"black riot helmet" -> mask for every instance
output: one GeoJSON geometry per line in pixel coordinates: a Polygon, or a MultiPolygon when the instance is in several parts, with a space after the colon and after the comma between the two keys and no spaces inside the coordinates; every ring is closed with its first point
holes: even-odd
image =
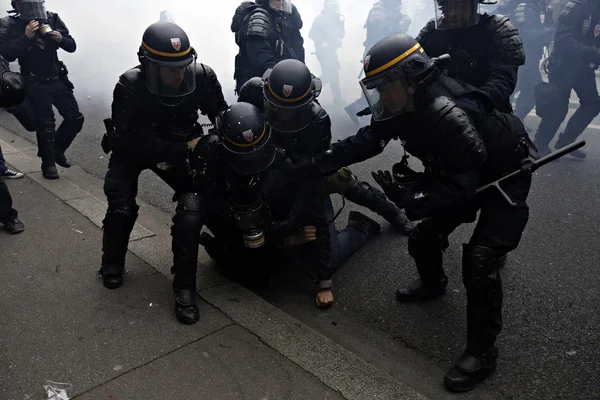
{"type": "Polygon", "coordinates": [[[365,77],[360,83],[371,110],[373,119],[377,121],[389,119],[412,110],[414,104],[413,97],[414,92],[419,85],[426,83],[425,77],[431,74],[432,69],[436,68],[435,59],[430,59],[416,40],[407,34],[395,34],[378,41],[367,53],[364,62],[364,69],[365,77]]]}
{"type": "Polygon", "coordinates": [[[45,7],[45,0],[12,0],[11,4],[21,19],[26,20],[47,20],[47,15],[45,7]]]}
{"type": "Polygon", "coordinates": [[[463,28],[476,25],[479,21],[480,17],[479,10],[479,4],[483,2],[482,0],[435,0],[435,17],[436,29],[441,30],[447,30],[463,28]]]}
{"type": "Polygon", "coordinates": [[[262,6],[270,8],[276,11],[285,12],[283,13],[292,14],[293,8],[291,0],[257,0],[256,3],[262,6]]]}
{"type": "Polygon", "coordinates": [[[165,105],[177,105],[183,100],[183,96],[188,95],[196,89],[195,73],[196,67],[196,51],[191,47],[187,34],[176,24],[168,22],[156,22],[149,26],[144,33],[138,56],[144,70],[147,88],[152,93],[160,97],[165,105]]]}
{"type": "Polygon", "coordinates": [[[253,105],[258,108],[262,112],[264,112],[264,108],[265,101],[263,92],[264,82],[261,77],[253,77],[243,84],[239,91],[238,102],[244,102],[249,103],[253,105]]]}
{"type": "Polygon", "coordinates": [[[315,79],[305,64],[298,60],[288,59],[279,62],[271,69],[266,71],[263,77],[264,82],[265,112],[270,125],[275,129],[282,132],[297,132],[309,125],[312,119],[311,104],[316,96],[316,90],[315,79]]]}
{"type": "Polygon", "coordinates": [[[226,110],[222,118],[223,145],[227,152],[228,160],[233,170],[242,175],[256,175],[268,168],[275,158],[276,150],[274,143],[270,143],[271,130],[259,109],[248,103],[240,102],[232,105],[226,110]]]}

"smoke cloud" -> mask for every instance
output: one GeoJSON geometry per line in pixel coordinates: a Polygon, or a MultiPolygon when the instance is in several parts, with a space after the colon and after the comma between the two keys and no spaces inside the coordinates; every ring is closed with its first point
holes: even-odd
{"type": "MultiPolygon", "coordinates": [[[[193,0],[142,0],[134,1],[112,0],[97,1],[89,0],[48,0],[45,5],[49,11],[58,13],[66,24],[77,43],[78,49],[73,55],[59,50],[59,56],[66,64],[76,88],[76,95],[80,101],[91,101],[108,109],[112,96],[112,91],[120,74],[138,64],[137,53],[143,33],[147,26],[159,19],[160,11],[169,10],[174,19],[187,33],[199,56],[199,61],[212,67],[216,71],[228,101],[235,101],[233,76],[234,58],[238,51],[230,25],[233,13],[242,0],[203,1],[193,0]]],[[[361,68],[361,60],[366,32],[363,26],[374,1],[354,0],[340,0],[341,11],[346,20],[346,34],[339,55],[341,66],[340,75],[343,97],[350,103],[361,94],[357,78],[361,68]]],[[[302,33],[305,40],[306,64],[317,77],[322,72],[314,53],[314,43],[307,37],[313,21],[323,7],[323,0],[297,0],[293,2],[298,9],[304,22],[302,33]]],[[[413,19],[409,32],[414,36],[432,15],[432,0],[405,0],[405,10],[413,19]]],[[[324,104],[330,103],[331,94],[326,86],[321,97],[324,104]]],[[[4,0],[6,10],[10,9],[10,1],[4,0]]]]}

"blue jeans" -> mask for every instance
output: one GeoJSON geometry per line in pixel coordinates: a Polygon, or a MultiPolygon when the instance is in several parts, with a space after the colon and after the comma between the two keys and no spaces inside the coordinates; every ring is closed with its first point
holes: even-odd
{"type": "Polygon", "coordinates": [[[6,165],[5,160],[2,153],[2,149],[0,146],[0,173],[4,173],[7,169],[6,165]]]}
{"type": "Polygon", "coordinates": [[[334,211],[330,196],[325,196],[324,204],[326,217],[329,222],[330,220],[329,226],[331,245],[331,265],[333,270],[337,270],[350,256],[364,246],[368,239],[367,232],[362,229],[352,225],[348,225],[343,231],[339,232],[336,230],[335,221],[332,221],[335,214],[334,211]]]}

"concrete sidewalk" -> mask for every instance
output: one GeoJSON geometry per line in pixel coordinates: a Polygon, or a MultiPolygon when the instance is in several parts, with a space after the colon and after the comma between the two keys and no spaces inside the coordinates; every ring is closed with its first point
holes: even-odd
{"type": "MultiPolygon", "coordinates": [[[[74,397],[86,399],[427,399],[397,378],[391,376],[240,286],[227,281],[205,265],[200,265],[198,278],[200,322],[191,326],[180,325],[174,317],[170,273],[171,258],[168,231],[170,217],[144,205],[129,246],[126,281],[122,288],[111,291],[104,288],[97,274],[101,251],[101,220],[106,208],[101,196],[101,181],[96,182],[77,167],[62,171],[60,181],[42,179],[33,145],[1,129],[2,148],[9,165],[27,174],[25,178],[7,182],[20,216],[26,227],[25,232],[12,236],[0,229],[0,261],[4,282],[0,297],[2,321],[0,328],[0,398],[8,400],[40,398],[45,380],[72,383],[74,397]]],[[[204,253],[199,261],[208,260],[204,253]]]]}

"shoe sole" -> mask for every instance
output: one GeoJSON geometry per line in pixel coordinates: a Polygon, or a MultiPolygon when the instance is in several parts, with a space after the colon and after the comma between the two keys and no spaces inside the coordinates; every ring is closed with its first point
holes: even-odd
{"type": "Polygon", "coordinates": [[[496,371],[497,367],[495,364],[483,378],[479,379],[472,385],[468,387],[458,387],[460,388],[449,387],[449,385],[448,381],[444,378],[444,385],[448,391],[456,393],[460,393],[467,392],[472,390],[487,379],[488,378],[496,371]]]}

